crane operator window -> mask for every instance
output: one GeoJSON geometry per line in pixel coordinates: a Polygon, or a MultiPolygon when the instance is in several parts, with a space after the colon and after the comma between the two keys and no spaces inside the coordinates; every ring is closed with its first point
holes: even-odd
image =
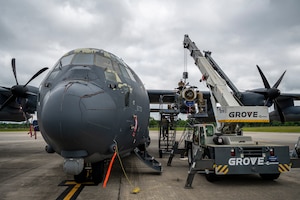
{"type": "Polygon", "coordinates": [[[194,127],[193,141],[195,145],[199,145],[199,128],[198,127],[194,127]]]}
{"type": "Polygon", "coordinates": [[[214,128],[211,126],[206,126],[206,130],[207,136],[213,136],[214,134],[214,128]]]}

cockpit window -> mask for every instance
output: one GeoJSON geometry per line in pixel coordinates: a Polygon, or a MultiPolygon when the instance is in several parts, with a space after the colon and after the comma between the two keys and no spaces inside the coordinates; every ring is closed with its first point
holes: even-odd
{"type": "Polygon", "coordinates": [[[95,65],[98,66],[105,68],[107,68],[111,70],[113,69],[111,60],[105,57],[99,55],[95,55],[95,65]]]}
{"type": "Polygon", "coordinates": [[[72,61],[72,64],[75,65],[93,65],[94,63],[94,54],[78,53],[79,54],[75,54],[75,56],[72,61]]]}
{"type": "Polygon", "coordinates": [[[119,64],[119,68],[122,74],[125,78],[130,79],[130,77],[126,69],[125,70],[125,66],[119,64]]]}
{"type": "Polygon", "coordinates": [[[68,64],[70,64],[72,59],[74,55],[75,54],[71,54],[71,55],[66,56],[61,59],[60,61],[61,62],[57,64],[60,66],[70,65],[68,64]]]}
{"type": "Polygon", "coordinates": [[[108,58],[97,54],[83,53],[75,53],[77,54],[72,54],[64,57],[58,62],[57,66],[60,67],[61,67],[72,64],[73,65],[84,65],[88,66],[91,65],[95,65],[101,67],[105,69],[114,70],[112,65],[112,61],[108,58]]]}
{"type": "Polygon", "coordinates": [[[113,68],[117,73],[118,74],[122,76],[122,74],[120,70],[119,65],[115,60],[111,61],[113,62],[113,68]]]}
{"type": "Polygon", "coordinates": [[[131,79],[131,80],[136,82],[136,79],[135,79],[133,74],[129,68],[127,66],[123,65],[119,65],[119,67],[121,71],[121,72],[125,78],[130,79],[131,79]]]}
{"type": "Polygon", "coordinates": [[[115,72],[114,74],[111,70],[105,70],[105,74],[106,80],[113,81],[113,82],[117,82],[116,76],[115,72]]]}
{"type": "Polygon", "coordinates": [[[126,67],[126,71],[127,71],[131,79],[132,80],[136,82],[136,81],[132,72],[129,68],[126,67]]]}
{"type": "Polygon", "coordinates": [[[106,80],[110,81],[117,82],[121,83],[121,80],[116,72],[112,70],[107,69],[106,68],[105,73],[106,80]]]}
{"type": "Polygon", "coordinates": [[[136,76],[132,70],[122,60],[115,56],[104,51],[99,50],[95,49],[77,49],[79,50],[74,50],[68,53],[59,60],[56,64],[54,68],[48,77],[50,79],[54,79],[64,66],[70,66],[68,65],[77,66],[97,66],[103,69],[105,76],[106,80],[116,82],[121,82],[121,80],[127,79],[136,82],[136,76]]]}

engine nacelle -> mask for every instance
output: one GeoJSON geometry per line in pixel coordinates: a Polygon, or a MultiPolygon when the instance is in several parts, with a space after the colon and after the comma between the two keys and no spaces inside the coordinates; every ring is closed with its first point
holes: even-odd
{"type": "Polygon", "coordinates": [[[186,88],[182,91],[182,95],[181,93],[183,99],[187,101],[193,101],[197,98],[197,94],[195,90],[192,88],[186,88]]]}
{"type": "Polygon", "coordinates": [[[32,96],[28,98],[22,98],[21,103],[20,101],[22,108],[23,112],[27,113],[31,113],[31,114],[35,112],[36,108],[37,100],[36,96],[32,96]]]}

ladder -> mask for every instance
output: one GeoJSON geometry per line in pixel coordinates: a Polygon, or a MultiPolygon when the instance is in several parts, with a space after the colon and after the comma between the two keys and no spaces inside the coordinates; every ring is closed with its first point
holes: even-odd
{"type": "Polygon", "coordinates": [[[176,125],[178,113],[178,111],[171,109],[164,109],[160,110],[160,117],[159,136],[158,144],[159,146],[159,157],[162,158],[163,154],[166,153],[171,153],[171,151],[175,142],[176,138],[176,125]]]}
{"type": "Polygon", "coordinates": [[[197,120],[194,115],[190,115],[192,116],[189,116],[183,132],[178,142],[177,140],[174,144],[167,163],[167,166],[171,166],[172,161],[175,154],[180,154],[182,158],[185,156],[187,148],[187,141],[192,141],[193,127],[194,124],[197,123],[197,120]],[[183,143],[184,141],[184,145],[183,147],[183,143]]]}

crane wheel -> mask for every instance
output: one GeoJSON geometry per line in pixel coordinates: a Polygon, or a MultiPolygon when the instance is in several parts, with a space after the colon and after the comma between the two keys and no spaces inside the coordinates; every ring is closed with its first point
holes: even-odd
{"type": "Polygon", "coordinates": [[[273,174],[260,174],[261,178],[265,180],[274,180],[279,178],[280,174],[281,173],[277,173],[273,174]]]}

